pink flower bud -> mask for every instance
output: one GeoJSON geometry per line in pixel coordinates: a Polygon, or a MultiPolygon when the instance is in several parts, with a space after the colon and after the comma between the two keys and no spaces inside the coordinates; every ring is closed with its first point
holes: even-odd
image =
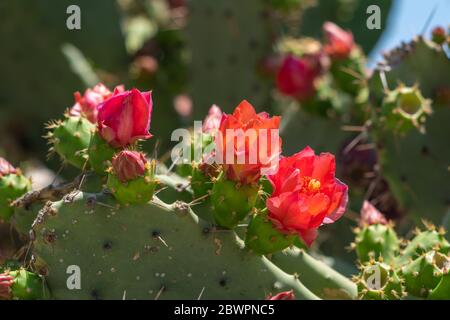
{"type": "Polygon", "coordinates": [[[355,45],[352,33],[345,31],[335,24],[331,22],[326,22],[323,26],[323,31],[324,31],[327,43],[325,47],[325,52],[332,58],[338,60],[345,59],[349,56],[355,45]]]}
{"type": "Polygon", "coordinates": [[[293,97],[301,101],[307,100],[309,98],[315,93],[315,80],[321,74],[320,59],[321,58],[312,56],[307,56],[300,58],[289,55],[283,61],[277,75],[277,88],[284,95],[293,97]]]}
{"type": "Polygon", "coordinates": [[[266,300],[295,300],[295,296],[293,290],[291,290],[289,291],[281,292],[277,294],[275,296],[269,295],[267,298],[266,296],[266,300]]]}
{"type": "Polygon", "coordinates": [[[363,205],[361,210],[360,225],[387,224],[387,221],[382,213],[378,210],[368,201],[364,201],[363,205]]]}
{"type": "Polygon", "coordinates": [[[204,120],[202,129],[204,133],[213,133],[219,129],[222,117],[222,110],[215,104],[210,107],[208,114],[204,120]]]}
{"type": "Polygon", "coordinates": [[[112,146],[116,148],[127,146],[140,139],[147,139],[152,136],[149,132],[152,109],[152,105],[151,92],[141,92],[136,89],[123,92],[116,92],[108,99],[103,102],[98,108],[98,125],[100,135],[112,146]]]}
{"type": "Polygon", "coordinates": [[[0,274],[0,300],[7,300],[12,299],[12,296],[11,287],[14,281],[14,279],[12,276],[5,274],[0,274]]]}
{"type": "MultiPolygon", "coordinates": [[[[98,106],[105,100],[112,96],[113,94],[104,84],[100,83],[91,88],[88,88],[82,96],[79,91],[74,93],[75,101],[76,102],[70,110],[69,114],[73,116],[83,116],[87,118],[90,122],[95,123],[97,120],[98,106]]],[[[124,90],[122,85],[115,88],[115,92],[121,92],[124,90]]]]}
{"type": "Polygon", "coordinates": [[[17,173],[17,171],[8,161],[1,157],[0,158],[0,177],[5,176],[3,175],[13,174],[17,173]]]}
{"type": "Polygon", "coordinates": [[[146,168],[147,161],[145,157],[142,153],[134,151],[124,150],[112,158],[112,164],[113,170],[116,175],[120,181],[124,183],[128,181],[133,180],[139,177],[144,176],[146,168]]]}

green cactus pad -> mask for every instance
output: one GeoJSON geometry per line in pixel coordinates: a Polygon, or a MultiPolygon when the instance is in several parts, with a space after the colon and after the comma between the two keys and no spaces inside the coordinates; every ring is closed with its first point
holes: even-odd
{"type": "Polygon", "coordinates": [[[90,142],[91,136],[95,126],[86,119],[82,117],[69,116],[64,121],[51,124],[47,127],[51,130],[47,136],[52,146],[52,150],[56,152],[63,160],[80,169],[83,169],[87,164],[87,151],[90,142]]]}
{"type": "Polygon", "coordinates": [[[89,160],[91,167],[97,174],[102,175],[106,175],[106,169],[110,166],[112,158],[116,151],[113,147],[112,147],[97,133],[93,134],[89,144],[88,152],[89,160]]]}
{"type": "Polygon", "coordinates": [[[198,198],[203,197],[212,192],[213,185],[213,181],[210,176],[206,174],[196,166],[194,166],[196,165],[192,166],[191,175],[190,182],[191,180],[191,187],[193,191],[194,197],[194,198],[198,198]]]}
{"type": "Polygon", "coordinates": [[[253,253],[261,255],[274,253],[282,250],[292,245],[295,237],[299,235],[292,235],[284,234],[274,228],[272,223],[264,213],[260,213],[253,216],[248,226],[245,242],[247,248],[253,252],[253,253]]]}
{"type": "Polygon", "coordinates": [[[354,279],[357,284],[359,298],[363,300],[396,300],[401,299],[404,295],[404,288],[402,284],[402,280],[391,266],[381,262],[377,262],[372,260],[372,261],[362,266],[362,270],[359,276],[354,279]]]}
{"type": "Polygon", "coordinates": [[[443,268],[448,267],[450,263],[450,259],[441,253],[434,251],[430,251],[404,266],[401,270],[401,274],[405,281],[405,285],[408,293],[417,297],[423,298],[427,298],[432,290],[437,287],[443,276],[443,268]]]}
{"type": "Polygon", "coordinates": [[[388,263],[393,261],[400,248],[400,242],[395,231],[391,225],[375,224],[373,225],[365,226],[361,228],[357,228],[354,246],[359,260],[363,263],[370,261],[371,257],[375,259],[382,257],[384,261],[388,263]]]}
{"type": "Polygon", "coordinates": [[[223,173],[221,173],[215,182],[211,194],[211,199],[214,209],[214,216],[216,221],[219,226],[231,229],[235,227],[251,213],[256,203],[259,191],[259,185],[243,185],[225,179],[223,173]]]}
{"type": "Polygon", "coordinates": [[[284,272],[265,258],[249,254],[242,246],[232,231],[218,231],[210,224],[198,218],[187,205],[179,202],[167,206],[156,198],[154,204],[118,208],[113,198],[107,195],[79,193],[74,196],[52,204],[55,214],[42,212],[34,229],[36,236],[34,251],[37,258],[36,267],[47,274],[46,281],[55,299],[227,299],[263,299],[269,293],[293,289],[297,299],[318,299],[300,283],[297,278],[284,272]],[[80,272],[81,288],[71,290],[66,287],[68,266],[78,265],[80,272]]]}
{"type": "Polygon", "coordinates": [[[0,221],[8,221],[14,212],[14,208],[10,206],[11,202],[25,193],[31,189],[31,181],[21,174],[8,174],[0,177],[0,221]]]}
{"type": "Polygon", "coordinates": [[[433,300],[450,300],[450,275],[449,268],[447,268],[446,273],[442,276],[441,280],[437,286],[431,292],[428,297],[428,299],[433,300]]]}

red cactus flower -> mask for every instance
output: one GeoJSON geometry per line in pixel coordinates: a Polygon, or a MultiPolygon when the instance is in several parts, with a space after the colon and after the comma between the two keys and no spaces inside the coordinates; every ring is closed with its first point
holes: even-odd
{"type": "Polygon", "coordinates": [[[270,293],[269,297],[268,295],[265,300],[295,300],[295,296],[293,290],[288,291],[282,292],[281,292],[273,296],[270,293]]]}
{"type": "Polygon", "coordinates": [[[215,104],[210,107],[208,114],[204,120],[203,123],[202,131],[205,133],[211,133],[215,132],[219,129],[221,122],[222,114],[222,110],[215,104]]]}
{"type": "Polygon", "coordinates": [[[355,45],[352,33],[344,30],[335,24],[331,22],[326,22],[323,26],[323,31],[324,31],[327,43],[324,48],[326,53],[332,58],[338,60],[346,59],[349,56],[355,45]]]}
{"type": "Polygon", "coordinates": [[[17,173],[17,169],[12,166],[7,160],[1,157],[0,158],[0,177],[10,174],[14,174],[17,173]]]}
{"type": "Polygon", "coordinates": [[[314,94],[316,90],[315,84],[316,78],[321,74],[320,57],[318,56],[305,56],[300,58],[290,55],[284,58],[278,71],[276,82],[278,90],[284,95],[293,97],[301,101],[307,100],[309,98],[314,94]]]}
{"type": "Polygon", "coordinates": [[[112,146],[116,148],[123,147],[131,144],[140,139],[147,139],[152,136],[149,132],[152,109],[152,105],[151,92],[141,92],[136,89],[123,92],[116,92],[108,99],[98,106],[98,125],[100,135],[112,146]]]}
{"type": "Polygon", "coordinates": [[[13,277],[7,274],[0,274],[0,300],[8,300],[12,299],[12,294],[11,287],[14,281],[13,277]]]}
{"type": "Polygon", "coordinates": [[[347,193],[347,186],[335,178],[335,157],[329,153],[316,154],[309,146],[298,153],[280,160],[278,173],[267,176],[273,187],[273,193],[266,203],[269,213],[268,215],[276,228],[282,232],[290,234],[298,234],[307,245],[311,245],[317,235],[317,228],[323,224],[332,223],[341,217],[345,210],[348,198],[347,193]]]}
{"type": "Polygon", "coordinates": [[[436,43],[441,45],[445,43],[447,39],[447,36],[446,31],[443,27],[439,26],[436,27],[432,29],[432,40],[436,43]]]}
{"type": "Polygon", "coordinates": [[[387,224],[387,221],[383,214],[375,207],[368,201],[364,201],[363,205],[361,209],[360,225],[387,224]]]}
{"type": "Polygon", "coordinates": [[[274,159],[277,160],[281,149],[281,139],[278,133],[281,117],[277,116],[271,117],[265,112],[257,113],[250,103],[244,99],[236,108],[232,114],[223,114],[218,132],[215,137],[216,149],[218,154],[222,156],[222,160],[228,179],[246,184],[258,181],[264,168],[268,170],[274,165],[274,159]]]}
{"type": "Polygon", "coordinates": [[[112,164],[113,170],[116,175],[120,181],[124,183],[128,181],[133,180],[144,175],[145,173],[147,161],[145,157],[142,153],[134,151],[124,150],[118,154],[114,156],[112,160],[112,164]]]}
{"type": "MultiPolygon", "coordinates": [[[[103,83],[99,83],[92,88],[88,88],[83,95],[78,91],[74,93],[75,103],[70,110],[69,114],[75,116],[83,116],[87,118],[91,123],[96,123],[97,119],[98,108],[99,104],[113,95],[113,94],[103,83]]],[[[123,86],[117,86],[113,92],[123,92],[124,90],[123,86]]]]}

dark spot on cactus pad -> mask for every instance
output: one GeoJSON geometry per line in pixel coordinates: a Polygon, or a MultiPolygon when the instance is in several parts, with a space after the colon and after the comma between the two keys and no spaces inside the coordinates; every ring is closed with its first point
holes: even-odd
{"type": "Polygon", "coordinates": [[[226,286],[228,281],[227,280],[226,278],[221,278],[219,282],[219,284],[221,287],[225,287],[226,286]]]}
{"type": "Polygon", "coordinates": [[[48,230],[44,232],[43,237],[44,241],[49,244],[51,244],[55,242],[57,238],[57,235],[53,232],[48,230]]]}
{"type": "Polygon", "coordinates": [[[262,10],[260,14],[260,16],[262,20],[266,20],[270,18],[270,12],[267,10],[262,10]]]}
{"type": "Polygon", "coordinates": [[[86,205],[91,208],[95,206],[96,204],[96,198],[95,196],[91,196],[89,197],[88,197],[86,201],[86,205]]]}
{"type": "Polygon", "coordinates": [[[161,232],[159,230],[156,230],[152,231],[152,237],[155,238],[159,238],[161,236],[161,232]]]}
{"type": "Polygon", "coordinates": [[[421,154],[425,156],[428,156],[429,154],[429,148],[426,146],[422,146],[421,150],[421,154]]]}
{"type": "Polygon", "coordinates": [[[93,289],[95,290],[92,290],[90,294],[92,299],[97,300],[101,300],[101,297],[98,291],[99,290],[93,289]]]}
{"type": "Polygon", "coordinates": [[[202,233],[205,234],[209,234],[210,232],[210,228],[209,227],[205,227],[202,229],[202,233]]]}
{"type": "Polygon", "coordinates": [[[402,174],[400,177],[401,182],[407,182],[407,180],[408,180],[406,176],[402,174]]]}
{"type": "Polygon", "coordinates": [[[104,241],[103,248],[103,249],[108,250],[110,250],[112,247],[112,242],[110,241],[106,241],[105,243],[104,241]]]}
{"type": "Polygon", "coordinates": [[[208,69],[214,69],[215,66],[213,61],[209,59],[208,59],[206,60],[205,61],[205,65],[207,68],[208,69]]]}
{"type": "Polygon", "coordinates": [[[252,90],[254,93],[258,93],[261,89],[261,87],[258,83],[254,83],[252,86],[252,90]]]}

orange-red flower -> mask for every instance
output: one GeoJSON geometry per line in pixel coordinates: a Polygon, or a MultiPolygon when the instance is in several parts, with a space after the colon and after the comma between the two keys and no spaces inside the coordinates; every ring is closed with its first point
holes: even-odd
{"type": "Polygon", "coordinates": [[[270,293],[266,298],[265,300],[295,300],[295,296],[293,290],[289,290],[291,291],[287,291],[281,292],[273,296],[270,293]]]}
{"type": "MultiPolygon", "coordinates": [[[[98,107],[101,103],[113,95],[113,94],[103,83],[99,83],[92,88],[88,88],[83,95],[78,91],[74,93],[75,103],[70,110],[70,115],[77,116],[83,116],[87,118],[91,123],[96,123],[97,119],[98,107]]],[[[123,92],[125,87],[121,86],[118,86],[114,89],[114,93],[123,92]]]]}
{"type": "Polygon", "coordinates": [[[259,180],[262,169],[268,169],[277,165],[281,147],[281,139],[278,133],[281,117],[277,116],[271,117],[265,112],[257,113],[250,103],[244,99],[236,108],[232,114],[223,114],[218,132],[215,137],[216,149],[218,154],[222,156],[221,162],[227,175],[228,179],[238,182],[244,183],[251,183],[259,180]]]}
{"type": "Polygon", "coordinates": [[[276,228],[282,232],[292,234],[298,234],[308,246],[313,242],[317,235],[317,229],[323,224],[332,223],[341,217],[346,208],[347,200],[347,186],[335,178],[335,157],[329,153],[316,154],[309,146],[295,155],[280,160],[278,172],[267,177],[272,182],[273,190],[271,197],[267,199],[266,204],[268,211],[268,215],[276,228]]]}
{"type": "Polygon", "coordinates": [[[352,33],[344,30],[335,24],[331,22],[326,22],[323,26],[323,31],[324,31],[327,42],[325,46],[325,52],[331,57],[338,60],[345,59],[349,56],[355,45],[352,33]]]}

